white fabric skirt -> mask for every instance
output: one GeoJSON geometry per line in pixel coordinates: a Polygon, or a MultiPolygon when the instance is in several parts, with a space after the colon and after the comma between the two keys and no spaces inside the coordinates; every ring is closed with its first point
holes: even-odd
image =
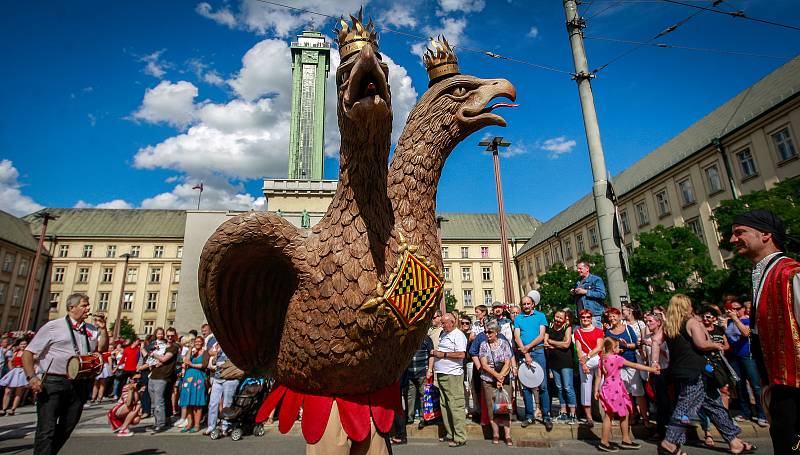
{"type": "Polygon", "coordinates": [[[5,387],[15,388],[20,387],[26,387],[28,383],[26,376],[22,367],[15,367],[0,379],[0,386],[5,387]]]}
{"type": "Polygon", "coordinates": [[[111,376],[111,371],[110,366],[106,363],[104,363],[103,366],[102,370],[100,372],[96,377],[96,379],[103,379],[107,378],[111,376]]]}

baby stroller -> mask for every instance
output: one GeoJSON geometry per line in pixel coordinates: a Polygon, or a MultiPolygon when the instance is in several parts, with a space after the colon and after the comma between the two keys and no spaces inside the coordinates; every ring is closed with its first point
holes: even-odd
{"type": "Polygon", "coordinates": [[[271,381],[263,378],[246,378],[241,383],[230,407],[223,408],[218,423],[209,436],[215,440],[223,436],[222,421],[226,421],[230,426],[231,439],[237,441],[241,439],[245,432],[260,437],[264,435],[265,429],[263,425],[254,423],[258,409],[271,388],[271,381]]]}

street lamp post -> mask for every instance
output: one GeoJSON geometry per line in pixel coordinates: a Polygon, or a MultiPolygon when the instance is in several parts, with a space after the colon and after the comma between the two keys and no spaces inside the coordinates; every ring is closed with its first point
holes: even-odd
{"type": "Polygon", "coordinates": [[[19,331],[26,331],[28,328],[33,297],[36,284],[37,270],[46,233],[49,220],[54,220],[58,218],[48,212],[44,211],[35,215],[36,218],[42,218],[42,226],[38,246],[35,254],[33,263],[31,267],[26,285],[23,308],[19,326],[19,331]]]}
{"type": "MultiPolygon", "coordinates": [[[[441,249],[442,238],[441,235],[441,230],[442,222],[450,221],[442,216],[436,216],[437,235],[441,249]]],[[[446,296],[443,290],[440,301],[440,311],[443,315],[446,311],[446,296]]],[[[444,269],[444,262],[442,266],[444,269]]]]}
{"type": "Polygon", "coordinates": [[[514,295],[512,287],[512,282],[509,253],[508,252],[508,237],[506,227],[501,178],[499,160],[499,147],[507,147],[511,145],[510,142],[504,141],[502,137],[495,137],[489,141],[482,141],[477,145],[487,147],[486,150],[492,153],[493,159],[498,207],[501,241],[501,253],[503,272],[503,278],[505,302],[509,304],[514,302],[514,295]]]}
{"type": "Polygon", "coordinates": [[[129,253],[124,253],[119,256],[125,259],[122,275],[122,279],[120,289],[120,293],[113,334],[113,337],[115,340],[119,338],[120,331],[121,315],[123,303],[124,295],[125,280],[127,279],[127,267],[131,254],[129,253]]]}

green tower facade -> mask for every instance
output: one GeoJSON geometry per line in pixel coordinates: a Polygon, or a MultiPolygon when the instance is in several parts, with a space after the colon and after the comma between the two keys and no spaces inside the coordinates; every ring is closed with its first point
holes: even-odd
{"type": "Polygon", "coordinates": [[[292,66],[292,95],[288,174],[288,179],[319,180],[323,179],[324,114],[325,108],[325,84],[330,68],[330,45],[321,33],[313,31],[305,31],[291,44],[292,66]]]}

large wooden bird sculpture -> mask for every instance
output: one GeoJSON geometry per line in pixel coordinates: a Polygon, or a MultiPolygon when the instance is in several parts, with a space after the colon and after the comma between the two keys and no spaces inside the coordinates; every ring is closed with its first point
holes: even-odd
{"type": "Polygon", "coordinates": [[[433,83],[412,112],[388,168],[392,114],[387,65],[382,64],[372,23],[363,26],[360,13],[350,27],[344,20],[338,38],[342,62],[337,71],[338,120],[341,133],[339,185],[326,214],[310,231],[299,229],[275,214],[251,212],[229,219],[209,238],[201,255],[199,275],[200,295],[204,311],[221,346],[236,365],[251,374],[271,374],[279,385],[262,406],[261,419],[282,399],[279,428],[285,432],[293,425],[299,406],[304,406],[303,431],[307,441],[314,444],[323,434],[333,399],[338,403],[344,429],[353,441],[365,440],[370,430],[370,414],[378,431],[390,430],[397,380],[425,335],[442,288],[441,249],[436,231],[435,204],[437,185],[446,158],[460,141],[486,125],[506,125],[502,118],[490,112],[489,102],[498,95],[514,99],[514,86],[502,79],[485,80],[458,74],[457,59],[445,41],[436,42],[424,59],[433,83]]]}

